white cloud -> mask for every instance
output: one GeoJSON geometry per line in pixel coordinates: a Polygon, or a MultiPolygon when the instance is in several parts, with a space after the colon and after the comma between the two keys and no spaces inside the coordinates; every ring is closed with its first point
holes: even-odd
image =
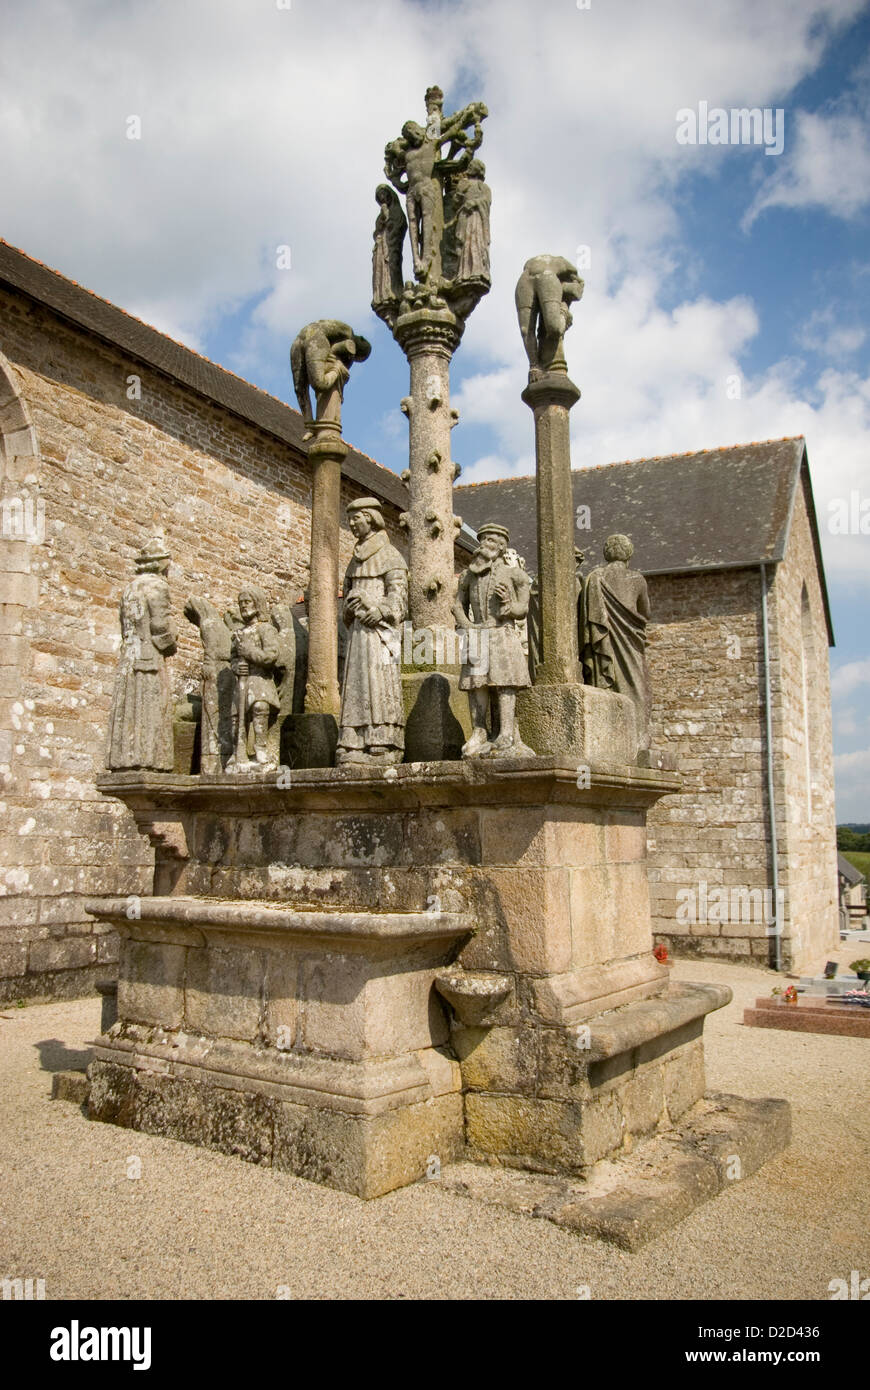
{"type": "Polygon", "coordinates": [[[834,758],[834,765],[836,785],[836,816],[838,823],[849,822],[863,823],[870,820],[870,751],[869,747],[852,752],[837,754],[834,758]]]}
{"type": "Polygon", "coordinates": [[[781,165],[763,184],[744,219],[744,226],[748,228],[763,210],[774,207],[797,208],[820,207],[839,217],[852,218],[870,203],[870,119],[857,112],[836,112],[831,115],[798,111],[794,121],[794,133],[787,137],[787,152],[781,165]]]}
{"type": "Polygon", "coordinates": [[[831,679],[831,688],[832,698],[837,699],[844,698],[851,694],[862,685],[870,684],[870,659],[849,662],[833,672],[831,679]]]}
{"type": "Polygon", "coordinates": [[[801,337],[803,345],[829,358],[844,359],[851,356],[861,348],[867,339],[866,329],[857,324],[844,323],[841,319],[849,313],[847,306],[838,306],[837,311],[829,305],[811,313],[804,327],[801,337]]]}

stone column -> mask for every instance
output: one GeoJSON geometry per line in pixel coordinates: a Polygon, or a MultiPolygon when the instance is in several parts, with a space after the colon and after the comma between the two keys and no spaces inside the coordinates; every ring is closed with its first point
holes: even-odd
{"type": "Polygon", "coordinates": [[[339,584],[339,551],[341,466],[349,447],[341,438],[339,425],[333,419],[319,419],[309,426],[315,436],[308,447],[312,476],[310,563],[308,594],[308,663],[303,715],[288,715],[283,724],[281,762],[296,767],[326,767],[334,765],[340,710],[340,692],[338,682],[338,635],[336,602],[339,584]]]}
{"type": "Polygon", "coordinates": [[[521,397],[533,411],[535,423],[537,501],[538,575],[542,659],[536,669],[534,686],[518,692],[517,717],[522,739],[539,755],[563,754],[584,764],[600,761],[634,763],[638,753],[638,736],[632,702],[625,696],[583,684],[578,648],[574,550],[574,511],[570,448],[569,412],[581,394],[569,377],[561,347],[548,370],[529,383],[521,397]]]}
{"type": "Polygon", "coordinates": [[[451,460],[451,430],[455,421],[451,416],[449,390],[449,365],[462,331],[450,310],[422,310],[407,313],[396,321],[395,335],[410,364],[410,395],[401,405],[409,420],[409,488],[411,499],[407,520],[409,547],[409,611],[414,628],[454,630],[453,608],[454,540],[458,527],[454,525],[453,500],[454,467],[451,460]]]}
{"type": "Polygon", "coordinates": [[[308,670],[304,705],[305,713],[331,715],[337,722],[340,712],[340,694],[337,677],[338,663],[338,636],[336,620],[336,600],[339,584],[340,493],[341,465],[349,449],[333,422],[317,421],[312,426],[315,436],[307,450],[313,473],[311,524],[309,594],[308,605],[309,633],[308,670]]]}
{"type": "Polygon", "coordinates": [[[569,412],[580,397],[580,391],[564,371],[553,370],[530,384],[522,394],[522,399],[534,412],[536,450],[538,571],[542,656],[536,671],[536,684],[562,684],[581,681],[577,645],[577,608],[575,592],[574,531],[574,511],[571,469],[569,412]]]}
{"type": "Polygon", "coordinates": [[[418,308],[398,316],[393,332],[410,364],[410,394],[401,404],[409,422],[409,511],[402,517],[409,544],[409,612],[420,652],[424,633],[430,633],[430,660],[405,661],[403,671],[406,717],[406,761],[456,759],[469,732],[466,699],[460,698],[453,607],[455,588],[454,542],[461,522],[453,513],[454,464],[451,459],[451,430],[457,420],[450,407],[449,366],[462,334],[462,324],[449,309],[418,308]]]}

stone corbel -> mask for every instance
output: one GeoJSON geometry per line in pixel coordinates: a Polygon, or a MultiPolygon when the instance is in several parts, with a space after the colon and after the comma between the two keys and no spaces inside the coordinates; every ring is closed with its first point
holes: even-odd
{"type": "Polygon", "coordinates": [[[450,1006],[460,1024],[470,1027],[493,1027],[495,1012],[508,996],[512,982],[510,976],[486,972],[474,972],[455,967],[441,972],[435,976],[435,988],[450,1006]]]}
{"type": "Polygon", "coordinates": [[[190,856],[187,819],[181,816],[176,819],[159,818],[139,815],[137,819],[138,830],[147,836],[154,850],[155,858],[153,891],[156,896],[171,892],[190,856]]]}

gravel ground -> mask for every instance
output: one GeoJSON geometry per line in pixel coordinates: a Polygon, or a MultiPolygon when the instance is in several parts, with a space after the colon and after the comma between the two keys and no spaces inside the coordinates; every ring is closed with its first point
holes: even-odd
{"type": "MultiPolygon", "coordinates": [[[[786,1097],[793,1105],[794,1137],[791,1149],[696,1212],[679,1227],[633,1256],[537,1220],[475,1203],[425,1182],[370,1202],[177,1142],[87,1121],[75,1104],[49,1101],[52,1070],[84,1065],[87,1041],[98,1032],[100,1001],[91,999],[3,1011],[0,1032],[0,1277],[44,1278],[47,1298],[256,1299],[277,1297],[320,1299],[576,1299],[583,1285],[593,1299],[829,1299],[828,1282],[855,1269],[870,1277],[870,1112],[866,1100],[870,1040],[744,1028],[742,1009],[778,981],[773,973],[726,964],[676,962],[674,977],[728,983],[736,994],[731,1006],[707,1018],[707,1082],[712,1089],[786,1097]],[[139,1180],[126,1177],[131,1154],[142,1159],[139,1180]]],[[[843,962],[855,956],[855,942],[835,953],[843,962]]]]}

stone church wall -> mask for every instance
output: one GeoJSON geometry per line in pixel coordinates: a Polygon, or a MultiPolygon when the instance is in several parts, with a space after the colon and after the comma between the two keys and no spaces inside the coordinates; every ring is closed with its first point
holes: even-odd
{"type": "Polygon", "coordinates": [[[780,907],[772,894],[766,767],[760,569],[652,577],[649,582],[652,613],[649,654],[653,696],[653,744],[673,750],[684,778],[684,792],[661,800],[649,814],[651,896],[655,936],[679,955],[717,956],[766,963],[775,959],[774,931],[782,929],[782,960],[788,969],[807,970],[837,943],[835,816],[827,629],[805,493],[800,483],[785,559],[768,573],[768,609],[780,907]]]}
{"type": "Polygon", "coordinates": [[[800,967],[817,961],[839,943],[833,763],[827,628],[803,480],[798,489],[785,559],[778,568],[772,590],[771,617],[777,661],[774,670],[776,789],[780,841],[779,858],[791,960],[800,967]]]}
{"type": "Polygon", "coordinates": [[[769,945],[763,912],[737,902],[740,889],[763,891],[768,885],[766,802],[762,754],[764,730],[761,677],[760,579],[755,569],[650,577],[649,590],[654,622],[650,625],[649,658],[653,695],[652,744],[674,752],[684,781],[684,791],[659,802],[649,814],[650,882],[655,937],[679,954],[767,961],[769,945]],[[728,912],[722,913],[723,889],[727,892],[728,912]]]}
{"type": "MultiPolygon", "coordinates": [[[[171,664],[176,699],[196,688],[201,652],[198,633],[182,614],[184,599],[194,591],[226,604],[245,584],[260,584],[270,601],[296,602],[305,585],[308,559],[310,490],[306,460],[286,444],[8,289],[0,296],[0,445],[4,514],[14,531],[18,503],[29,498],[34,520],[42,519],[45,534],[31,542],[5,535],[0,552],[0,651],[0,1001],[80,994],[114,970],[117,943],[84,915],[81,904],[88,895],[144,892],[150,883],[152,856],[126,808],[97,794],[93,777],[101,770],[118,643],[118,600],[133,571],[132,558],[157,525],[162,528],[173,560],[169,576],[180,649],[171,664]],[[141,399],[128,399],[135,376],[141,384],[141,399]]],[[[341,562],[347,564],[354,540],[343,528],[341,562]]],[[[395,540],[398,511],[385,504],[385,515],[395,540]]],[[[351,482],[345,486],[345,502],[363,491],[351,482]]]]}

